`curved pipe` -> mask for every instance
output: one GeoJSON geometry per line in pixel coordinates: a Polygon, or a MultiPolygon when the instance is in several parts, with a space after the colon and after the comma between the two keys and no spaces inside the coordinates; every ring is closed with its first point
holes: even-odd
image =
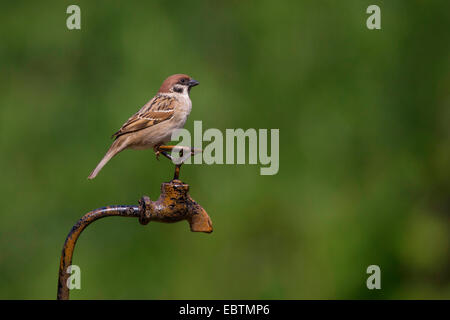
{"type": "Polygon", "coordinates": [[[129,206],[120,205],[116,206],[108,206],[91,211],[84,215],[72,228],[65,241],[60,261],[59,275],[57,299],[60,300],[69,300],[69,289],[67,283],[70,274],[67,273],[67,269],[72,263],[72,258],[75,245],[81,232],[91,223],[101,218],[112,216],[135,217],[139,218],[140,210],[138,206],[129,206]]]}
{"type": "Polygon", "coordinates": [[[155,201],[151,201],[149,197],[145,196],[140,199],[139,206],[108,206],[91,211],[84,215],[73,227],[66,238],[62,252],[60,263],[59,274],[57,297],[58,300],[69,300],[69,289],[67,282],[71,274],[67,273],[68,268],[72,263],[72,257],[77,240],[83,230],[91,223],[101,218],[112,216],[117,216],[138,218],[141,224],[145,225],[152,221],[171,223],[186,219],[190,225],[191,231],[208,233],[212,232],[212,223],[206,211],[189,196],[189,185],[185,184],[179,180],[173,180],[161,185],[161,193],[159,199],[155,201]]]}

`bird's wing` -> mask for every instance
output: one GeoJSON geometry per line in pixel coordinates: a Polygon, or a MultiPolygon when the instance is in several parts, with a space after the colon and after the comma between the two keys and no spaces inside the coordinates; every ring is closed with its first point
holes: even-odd
{"type": "Polygon", "coordinates": [[[118,138],[119,136],[144,129],[155,125],[164,121],[166,121],[172,118],[174,114],[174,111],[177,100],[173,97],[161,95],[157,95],[145,105],[124,124],[112,137],[118,138]]]}

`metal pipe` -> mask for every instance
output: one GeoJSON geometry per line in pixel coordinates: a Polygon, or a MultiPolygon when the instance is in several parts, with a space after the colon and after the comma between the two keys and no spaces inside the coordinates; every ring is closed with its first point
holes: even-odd
{"type": "Polygon", "coordinates": [[[212,232],[212,223],[206,211],[189,196],[189,185],[185,184],[179,180],[173,180],[161,185],[161,193],[159,199],[155,201],[151,201],[149,197],[145,196],[140,199],[139,206],[108,206],[91,211],[86,214],[73,226],[66,239],[63,248],[60,262],[57,297],[58,300],[69,300],[69,288],[67,281],[70,276],[67,272],[67,268],[72,264],[72,257],[77,240],[83,230],[91,223],[101,218],[112,216],[130,217],[137,218],[142,225],[145,225],[152,221],[171,223],[183,220],[187,220],[190,225],[191,231],[208,233],[212,232]]]}
{"type": "Polygon", "coordinates": [[[57,299],[60,300],[69,300],[69,290],[67,282],[70,275],[67,273],[67,269],[72,263],[72,258],[76,242],[82,231],[91,223],[101,218],[112,216],[132,217],[139,218],[140,214],[140,210],[138,206],[131,206],[120,205],[116,206],[108,206],[91,211],[84,215],[72,228],[65,241],[60,261],[59,275],[57,299]]]}

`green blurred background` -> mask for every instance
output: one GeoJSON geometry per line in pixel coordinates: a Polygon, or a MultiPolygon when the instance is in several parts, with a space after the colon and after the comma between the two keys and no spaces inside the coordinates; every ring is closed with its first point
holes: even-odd
{"type": "Polygon", "coordinates": [[[94,1],[2,1],[0,16],[0,144],[1,148],[0,299],[55,299],[59,261],[63,241],[72,226],[85,212],[105,205],[134,204],[144,194],[157,199],[161,183],[171,179],[174,167],[164,159],[157,162],[152,151],[126,151],[114,158],[92,182],[85,179],[111,143],[110,136],[157,91],[162,80],[172,73],[187,73],[202,83],[192,90],[193,109],[185,128],[192,130],[194,120],[203,120],[203,128],[280,128],[280,170],[276,176],[260,176],[259,165],[190,165],[183,168],[181,178],[191,186],[191,194],[209,213],[214,225],[213,234],[191,233],[187,223],[139,225],[136,219],[110,218],[96,222],[81,235],[72,262],[81,267],[81,290],[72,290],[71,299],[333,299],[450,298],[450,195],[450,106],[449,1],[315,1],[271,1],[94,1]],[[382,30],[366,29],[366,9],[371,3],[381,6],[382,30]],[[366,268],[373,264],[381,266],[381,290],[366,289],[366,268]],[[78,4],[81,9],[81,30],[66,29],[67,5],[78,4]]]}

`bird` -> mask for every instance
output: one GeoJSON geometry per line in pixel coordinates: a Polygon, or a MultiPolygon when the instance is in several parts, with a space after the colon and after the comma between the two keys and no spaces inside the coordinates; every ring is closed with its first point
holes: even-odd
{"type": "Polygon", "coordinates": [[[174,74],[165,79],[156,95],[150,100],[136,113],[127,120],[116,133],[113,134],[114,141],[102,159],[88,177],[88,179],[94,179],[102,168],[117,154],[126,149],[148,149],[153,148],[157,157],[159,156],[159,147],[170,141],[173,132],[184,127],[188,116],[192,108],[192,103],[190,97],[190,92],[191,88],[198,85],[198,81],[185,74],[174,74]]]}

